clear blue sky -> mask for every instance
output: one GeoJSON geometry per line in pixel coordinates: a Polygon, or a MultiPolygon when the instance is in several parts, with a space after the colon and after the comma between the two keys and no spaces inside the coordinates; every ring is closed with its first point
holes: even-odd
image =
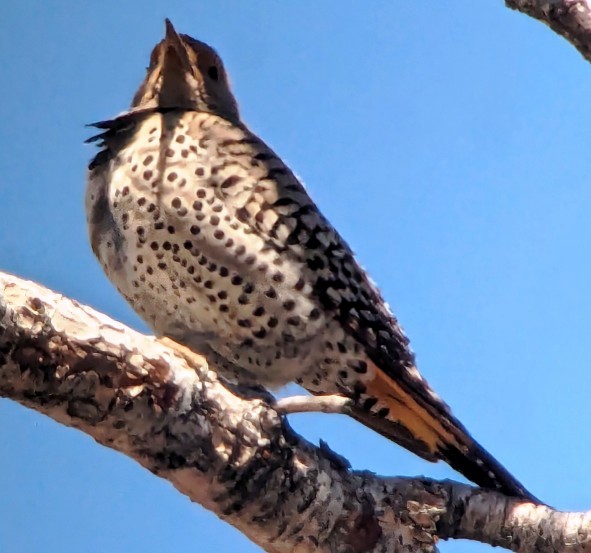
{"type": "MultiPolygon", "coordinates": [[[[505,8],[501,0],[438,2],[338,2],[123,1],[79,2],[22,0],[4,3],[0,11],[0,64],[3,84],[0,111],[0,269],[39,281],[140,329],[146,329],[104,277],[87,244],[83,205],[85,167],[94,150],[82,142],[92,132],[83,125],[124,111],[143,75],[151,48],[164,35],[163,17],[170,17],[179,29],[215,46],[225,61],[246,122],[279,152],[305,182],[313,197],[350,243],[378,283],[411,338],[421,370],[477,438],[544,501],[563,509],[591,508],[589,373],[591,305],[589,146],[591,68],[570,45],[537,22],[505,8]]],[[[252,543],[122,455],[96,445],[89,437],[0,399],[0,553],[216,551],[256,552],[252,543]]],[[[446,465],[429,465],[350,420],[330,415],[293,416],[293,425],[312,442],[322,438],[359,468],[389,474],[458,478],[446,465]]],[[[489,547],[453,541],[442,545],[443,552],[481,552],[489,547]]]]}

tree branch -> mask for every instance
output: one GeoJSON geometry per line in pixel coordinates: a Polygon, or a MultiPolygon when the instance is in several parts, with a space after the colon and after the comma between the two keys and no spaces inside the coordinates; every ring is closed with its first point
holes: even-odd
{"type": "Polygon", "coordinates": [[[378,477],[368,472],[352,472],[325,447],[316,448],[294,433],[273,407],[272,399],[264,393],[221,385],[202,357],[182,355],[151,337],[144,336],[95,311],[36,284],[0,272],[0,394],[89,434],[98,442],[128,455],[153,473],[171,482],[178,490],[234,526],[268,552],[373,552],[400,551],[433,552],[438,539],[467,538],[520,551],[586,551],[591,545],[591,515],[558,513],[547,507],[528,504],[450,481],[378,477]]]}
{"type": "Polygon", "coordinates": [[[557,33],[565,38],[575,46],[587,61],[591,61],[591,2],[587,0],[506,0],[507,7],[524,13],[544,23],[557,33]]]}

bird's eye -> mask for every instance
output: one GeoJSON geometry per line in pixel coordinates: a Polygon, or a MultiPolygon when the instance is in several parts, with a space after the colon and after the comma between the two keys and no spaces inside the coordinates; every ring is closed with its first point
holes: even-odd
{"type": "Polygon", "coordinates": [[[219,79],[219,75],[218,68],[214,65],[208,68],[207,72],[209,76],[212,80],[216,81],[219,79]]]}

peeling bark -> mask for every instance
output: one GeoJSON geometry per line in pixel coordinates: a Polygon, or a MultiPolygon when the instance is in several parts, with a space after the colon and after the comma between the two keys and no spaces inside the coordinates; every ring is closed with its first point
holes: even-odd
{"type": "Polygon", "coordinates": [[[591,514],[562,513],[450,481],[379,477],[371,473],[350,471],[344,461],[325,446],[315,447],[293,432],[274,408],[272,399],[267,393],[223,385],[198,354],[183,355],[154,338],[140,334],[91,309],[31,282],[0,272],[0,394],[92,436],[98,442],[128,455],[153,473],[171,482],[178,490],[234,526],[268,552],[434,552],[438,539],[467,538],[524,552],[591,551],[591,514]]]}
{"type": "Polygon", "coordinates": [[[541,21],[557,33],[565,38],[575,46],[587,61],[591,61],[591,0],[506,0],[507,7],[521,12],[541,21]]]}

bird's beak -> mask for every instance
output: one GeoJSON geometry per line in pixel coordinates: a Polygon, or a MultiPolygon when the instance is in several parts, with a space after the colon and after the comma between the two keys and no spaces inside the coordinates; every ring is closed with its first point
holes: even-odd
{"type": "Polygon", "coordinates": [[[169,19],[165,19],[166,31],[165,37],[162,44],[164,56],[162,62],[163,68],[174,68],[186,71],[190,70],[190,63],[187,52],[187,48],[181,37],[177,32],[169,19]]]}
{"type": "Polygon", "coordinates": [[[173,25],[169,19],[165,19],[165,25],[166,31],[164,40],[164,44],[166,51],[170,50],[177,53],[177,55],[182,56],[185,51],[185,47],[183,43],[181,38],[175,29],[173,25]]]}
{"type": "Polygon", "coordinates": [[[164,39],[153,49],[147,76],[134,97],[132,107],[148,107],[154,104],[160,107],[181,107],[190,104],[191,90],[186,81],[193,73],[190,48],[184,41],[182,36],[175,29],[169,19],[165,20],[166,31],[164,39]]]}

